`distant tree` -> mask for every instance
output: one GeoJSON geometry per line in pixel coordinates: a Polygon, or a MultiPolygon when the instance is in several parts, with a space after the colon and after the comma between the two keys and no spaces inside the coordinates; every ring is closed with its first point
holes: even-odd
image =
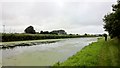
{"type": "Polygon", "coordinates": [[[44,34],[49,34],[49,31],[44,31],[44,34]]]}
{"type": "Polygon", "coordinates": [[[84,35],[87,36],[86,32],[84,35]]]}
{"type": "Polygon", "coordinates": [[[41,31],[40,34],[50,34],[50,32],[48,31],[41,31]]]}
{"type": "Polygon", "coordinates": [[[36,33],[33,26],[31,26],[27,27],[24,31],[26,33],[35,34],[36,33]]]}
{"type": "Polygon", "coordinates": [[[68,35],[72,35],[74,34],[70,34],[68,35]]]}
{"type": "Polygon", "coordinates": [[[37,34],[39,34],[39,32],[34,32],[37,34]]]}
{"type": "Polygon", "coordinates": [[[50,32],[48,31],[40,31],[40,34],[56,34],[54,35],[62,34],[66,34],[64,35],[68,34],[64,31],[66,30],[54,30],[50,32]]]}
{"type": "Polygon", "coordinates": [[[108,32],[111,37],[111,38],[116,37],[120,39],[120,0],[118,0],[116,5],[114,5],[112,6],[113,10],[113,12],[109,14],[105,15],[103,20],[105,24],[104,27],[105,31],[109,31],[108,32]]]}
{"type": "Polygon", "coordinates": [[[102,34],[99,34],[99,36],[102,36],[102,34]]]}
{"type": "Polygon", "coordinates": [[[78,35],[80,34],[75,34],[78,35]]]}
{"type": "Polygon", "coordinates": [[[40,34],[43,34],[43,31],[40,31],[40,34]]]}
{"type": "Polygon", "coordinates": [[[66,30],[54,30],[49,33],[56,34],[66,34],[68,33],[64,31],[66,30]]]}

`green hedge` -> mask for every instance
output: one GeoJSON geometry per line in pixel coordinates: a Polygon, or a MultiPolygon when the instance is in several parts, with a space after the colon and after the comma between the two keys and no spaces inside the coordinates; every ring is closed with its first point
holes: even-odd
{"type": "Polygon", "coordinates": [[[2,34],[2,42],[16,41],[30,40],[34,40],[47,39],[54,39],[67,38],[71,38],[82,37],[79,35],[61,35],[47,34],[2,34]]]}

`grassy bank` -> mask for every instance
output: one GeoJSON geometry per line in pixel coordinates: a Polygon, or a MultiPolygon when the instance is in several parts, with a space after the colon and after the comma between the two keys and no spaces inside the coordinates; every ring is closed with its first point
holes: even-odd
{"type": "Polygon", "coordinates": [[[57,63],[53,66],[119,66],[120,64],[120,42],[115,39],[111,40],[108,40],[106,43],[103,38],[101,39],[99,39],[98,42],[93,43],[88,46],[84,47],[81,51],[76,53],[76,54],[69,58],[65,61],[61,63],[57,63]]]}
{"type": "Polygon", "coordinates": [[[14,34],[10,33],[12,34],[2,34],[2,42],[16,41],[20,41],[29,40],[35,40],[48,39],[56,39],[67,38],[71,38],[84,37],[94,37],[94,35],[86,35],[88,36],[80,35],[62,35],[48,34],[14,34]]]}

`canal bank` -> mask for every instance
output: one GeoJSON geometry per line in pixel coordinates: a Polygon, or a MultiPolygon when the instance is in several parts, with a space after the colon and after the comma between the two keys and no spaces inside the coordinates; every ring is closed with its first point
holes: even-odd
{"type": "Polygon", "coordinates": [[[0,49],[5,49],[14,48],[18,46],[30,46],[43,44],[54,43],[59,41],[63,41],[65,39],[48,39],[44,40],[31,40],[25,41],[21,41],[7,42],[1,42],[0,44],[1,48],[0,49]]]}
{"type": "Polygon", "coordinates": [[[104,41],[104,39],[102,38],[100,39],[98,39],[98,41],[91,44],[85,47],[81,50],[71,57],[69,58],[65,61],[61,63],[59,62],[54,65],[55,66],[119,66],[120,64],[120,56],[119,58],[120,54],[120,42],[116,39],[109,39],[108,41],[104,41]]]}

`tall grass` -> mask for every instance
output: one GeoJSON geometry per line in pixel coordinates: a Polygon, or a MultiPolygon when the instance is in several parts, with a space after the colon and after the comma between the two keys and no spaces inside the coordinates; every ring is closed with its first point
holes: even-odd
{"type": "Polygon", "coordinates": [[[100,51],[100,53],[99,56],[100,54],[99,59],[99,64],[97,65],[102,66],[120,66],[120,41],[117,39],[110,39],[112,40],[108,40],[107,42],[100,43],[103,45],[100,51]]]}

